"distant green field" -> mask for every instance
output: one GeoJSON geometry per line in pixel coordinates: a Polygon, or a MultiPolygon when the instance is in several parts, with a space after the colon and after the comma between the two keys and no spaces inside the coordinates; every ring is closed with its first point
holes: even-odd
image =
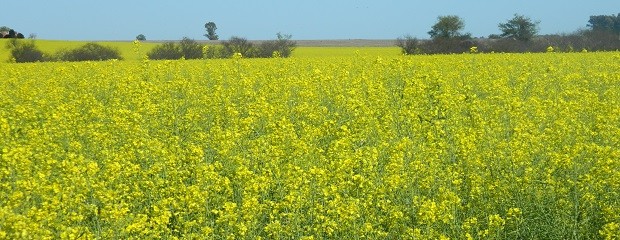
{"type": "MultiPolygon", "coordinates": [[[[297,47],[293,53],[292,57],[299,58],[330,57],[345,57],[358,55],[361,56],[396,56],[400,53],[400,49],[396,47],[297,47]]],[[[118,42],[97,42],[103,45],[117,48],[125,60],[138,60],[145,54],[160,43],[150,42],[142,42],[140,49],[141,53],[135,53],[132,41],[120,41],[118,42]]],[[[87,41],[73,41],[51,40],[36,40],[36,44],[38,48],[47,54],[52,54],[64,49],[70,49],[77,48],[89,42],[87,41]]],[[[8,39],[0,39],[0,61],[4,62],[9,60],[10,54],[6,46],[8,39]]]]}

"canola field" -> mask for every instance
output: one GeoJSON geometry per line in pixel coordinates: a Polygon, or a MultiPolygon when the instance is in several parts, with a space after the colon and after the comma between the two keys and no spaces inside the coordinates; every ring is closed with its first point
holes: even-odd
{"type": "Polygon", "coordinates": [[[13,64],[1,63],[0,94],[0,239],[618,239],[620,235],[620,52],[600,53],[488,54],[377,57],[355,56],[334,58],[246,59],[13,64]]]}

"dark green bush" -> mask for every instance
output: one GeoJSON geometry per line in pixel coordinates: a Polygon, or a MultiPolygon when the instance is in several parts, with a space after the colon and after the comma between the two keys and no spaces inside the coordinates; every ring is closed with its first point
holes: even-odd
{"type": "Polygon", "coordinates": [[[154,60],[162,60],[164,59],[169,60],[173,60],[180,59],[183,55],[179,46],[176,44],[172,42],[166,42],[165,44],[159,45],[154,48],[148,53],[147,54],[148,58],[154,60]]]}
{"type": "Polygon", "coordinates": [[[236,53],[240,53],[244,58],[251,58],[255,56],[256,50],[251,42],[250,42],[245,38],[233,36],[229,40],[222,43],[223,47],[223,54],[226,58],[231,57],[236,53]]]}
{"type": "Polygon", "coordinates": [[[420,54],[421,52],[420,46],[421,42],[416,38],[408,35],[403,38],[398,38],[396,41],[396,45],[401,48],[403,54],[407,55],[416,54],[420,54]]]}
{"type": "Polygon", "coordinates": [[[275,51],[279,57],[289,57],[296,46],[296,42],[290,40],[292,35],[283,35],[279,33],[277,35],[277,40],[273,40],[267,41],[262,42],[256,50],[256,56],[259,57],[266,58],[273,57],[275,51]]]}
{"type": "Polygon", "coordinates": [[[174,60],[183,58],[188,59],[199,59],[203,57],[203,46],[192,39],[185,37],[177,44],[173,42],[167,42],[152,49],[147,55],[149,59],[158,60],[174,60]]]}
{"type": "Polygon", "coordinates": [[[108,46],[104,46],[96,43],[88,43],[83,46],[75,49],[62,51],[57,54],[57,58],[62,61],[68,61],[72,62],[79,61],[100,61],[116,59],[122,59],[120,52],[116,49],[108,46]]]}
{"type": "Polygon", "coordinates": [[[212,46],[208,46],[205,53],[205,58],[210,59],[227,58],[224,47],[221,45],[210,45],[212,46]]]}
{"type": "Polygon", "coordinates": [[[179,45],[182,56],[186,59],[199,59],[203,57],[202,49],[203,45],[198,44],[195,40],[185,37],[180,41],[179,45]]]}
{"type": "Polygon", "coordinates": [[[33,41],[24,42],[23,40],[12,39],[8,42],[7,47],[10,51],[12,59],[17,63],[32,62],[37,62],[44,61],[44,53],[38,49],[33,41]]]}

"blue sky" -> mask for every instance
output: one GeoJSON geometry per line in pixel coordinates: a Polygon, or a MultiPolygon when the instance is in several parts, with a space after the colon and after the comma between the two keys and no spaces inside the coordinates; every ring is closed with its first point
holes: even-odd
{"type": "Polygon", "coordinates": [[[466,22],[465,30],[477,38],[499,32],[497,26],[517,13],[540,21],[540,34],[566,33],[586,27],[589,16],[618,14],[620,10],[620,0],[522,0],[516,1],[494,0],[479,0],[475,1],[455,0],[430,1],[404,0],[369,1],[365,0],[309,0],[305,1],[285,0],[255,1],[238,1],[215,0],[211,1],[159,0],[8,0],[1,4],[0,26],[9,26],[27,36],[33,32],[41,39],[94,40],[132,40],[139,34],[144,34],[148,40],[178,40],[185,36],[196,39],[204,39],[204,24],[209,21],[215,22],[218,28],[216,32],[222,39],[239,36],[254,40],[275,38],[275,33],[292,34],[294,39],[393,39],[407,34],[420,38],[429,38],[427,33],[440,15],[458,15],[466,22]]]}

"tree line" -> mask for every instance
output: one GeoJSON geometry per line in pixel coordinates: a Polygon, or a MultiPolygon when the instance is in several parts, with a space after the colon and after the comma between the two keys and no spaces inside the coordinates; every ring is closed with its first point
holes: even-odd
{"type": "MultiPolygon", "coordinates": [[[[278,33],[276,40],[263,41],[258,44],[255,44],[242,37],[231,37],[230,40],[224,41],[220,44],[211,45],[201,44],[192,39],[185,37],[178,42],[167,42],[159,45],[150,50],[145,56],[153,60],[201,59],[230,58],[235,55],[247,58],[254,58],[289,57],[296,46],[296,42],[291,40],[292,36],[278,33]]],[[[115,48],[95,43],[87,43],[80,47],[74,49],[62,50],[51,54],[45,53],[36,46],[35,41],[22,41],[14,38],[7,42],[6,47],[10,51],[11,57],[11,62],[21,63],[26,62],[72,61],[99,61],[115,59],[119,60],[123,59],[119,50],[115,48]]],[[[138,39],[136,43],[140,43],[138,39]]]]}
{"type": "Polygon", "coordinates": [[[459,17],[455,15],[439,16],[429,32],[430,40],[422,40],[409,36],[399,37],[396,42],[404,54],[460,53],[474,50],[488,52],[545,52],[550,46],[557,51],[609,51],[620,49],[620,13],[616,15],[600,15],[590,16],[587,29],[568,34],[537,36],[540,22],[516,13],[511,19],[497,25],[502,34],[492,34],[487,38],[472,38],[471,34],[462,32],[465,27],[464,21],[459,17]]]}
{"type": "MultiPolygon", "coordinates": [[[[213,44],[211,45],[201,44],[192,39],[185,37],[180,42],[167,42],[157,46],[147,53],[148,58],[153,60],[166,59],[171,60],[184,58],[185,59],[206,59],[229,58],[236,54],[245,58],[254,58],[289,57],[296,47],[296,42],[291,40],[292,35],[277,33],[275,40],[268,40],[255,44],[242,37],[233,36],[228,40],[222,41],[221,44],[213,44]]],[[[214,35],[213,40],[217,40],[217,35],[214,35]]]]}
{"type": "MultiPolygon", "coordinates": [[[[496,52],[545,52],[551,47],[556,51],[579,51],[620,50],[620,12],[616,15],[591,15],[587,25],[588,29],[580,30],[570,34],[537,36],[540,22],[516,13],[511,19],[497,25],[502,34],[492,34],[487,38],[473,38],[470,33],[462,33],[466,23],[456,15],[439,16],[429,32],[430,40],[421,40],[414,37],[408,36],[398,38],[396,42],[404,54],[460,53],[469,51],[496,52]]],[[[248,58],[289,57],[296,46],[296,42],[291,40],[292,36],[278,33],[276,40],[263,41],[258,44],[253,43],[242,37],[234,36],[218,45],[203,45],[192,39],[184,38],[179,42],[167,42],[152,49],[146,56],[150,59],[170,59],[229,58],[236,55],[248,58]]],[[[23,34],[17,32],[3,25],[0,29],[0,37],[13,39],[7,45],[14,62],[61,61],[84,61],[122,59],[119,50],[94,43],[89,43],[77,49],[60,51],[54,54],[45,54],[37,48],[34,42],[20,42],[16,39],[24,38],[23,34]]],[[[204,26],[207,33],[203,35],[210,40],[218,40],[217,27],[214,22],[208,22],[204,26]]],[[[139,34],[135,39],[142,41],[146,40],[146,36],[139,34]]]]}

